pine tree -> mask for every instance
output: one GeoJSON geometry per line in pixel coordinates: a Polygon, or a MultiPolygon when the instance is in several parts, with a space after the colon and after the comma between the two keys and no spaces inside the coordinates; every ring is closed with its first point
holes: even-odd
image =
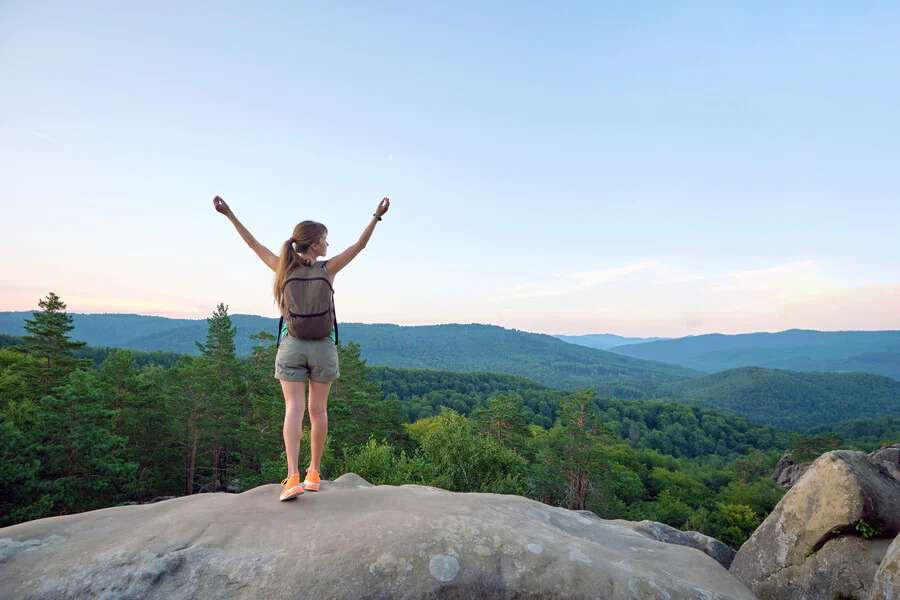
{"type": "Polygon", "coordinates": [[[480,434],[492,437],[502,446],[510,449],[522,455],[526,455],[526,445],[531,436],[526,421],[520,412],[523,400],[519,394],[514,393],[508,395],[500,394],[489,399],[485,408],[475,410],[472,414],[472,418],[477,422],[477,430],[480,434]]]}
{"type": "Polygon", "coordinates": [[[132,350],[118,349],[107,357],[100,367],[100,377],[110,388],[107,396],[110,401],[109,409],[117,412],[113,428],[117,428],[122,417],[121,411],[129,402],[135,391],[137,380],[134,368],[132,350]]]}
{"type": "Polygon", "coordinates": [[[136,370],[131,351],[120,349],[109,355],[100,368],[100,377],[106,385],[107,408],[114,411],[113,432],[128,439],[125,456],[128,461],[137,464],[136,489],[132,491],[132,499],[142,501],[158,496],[178,494],[184,486],[177,484],[179,472],[175,467],[178,461],[177,442],[174,426],[175,422],[165,384],[165,371],[160,367],[147,367],[142,373],[136,370]]]}
{"type": "Polygon", "coordinates": [[[178,422],[180,442],[183,452],[184,493],[188,496],[209,486],[200,483],[198,491],[197,471],[207,469],[206,465],[212,463],[206,451],[210,427],[209,390],[216,388],[216,376],[211,362],[202,356],[196,357],[183,357],[168,373],[169,382],[168,389],[173,402],[173,408],[178,422]]]}
{"type": "Polygon", "coordinates": [[[385,440],[401,448],[409,442],[405,433],[402,412],[402,406],[395,395],[383,401],[380,388],[371,381],[369,369],[361,358],[359,345],[353,342],[339,347],[340,378],[332,385],[329,403],[329,437],[338,457],[342,458],[343,447],[347,445],[354,448],[366,444],[373,435],[379,440],[385,440]]]}
{"type": "Polygon", "coordinates": [[[94,373],[86,371],[74,371],[66,383],[42,398],[35,429],[41,434],[38,447],[41,458],[41,475],[44,492],[52,499],[55,514],[66,514],[104,507],[126,498],[129,490],[133,489],[135,465],[124,460],[127,439],[112,433],[111,429],[116,412],[106,409],[102,383],[94,373]]]}
{"type": "Polygon", "coordinates": [[[228,315],[228,307],[221,302],[211,317],[207,318],[208,328],[206,344],[195,343],[200,352],[219,367],[225,368],[234,358],[236,350],[234,340],[236,333],[236,329],[228,315]]]}
{"type": "Polygon", "coordinates": [[[284,403],[281,389],[277,379],[273,375],[276,352],[275,336],[265,330],[249,336],[260,343],[253,346],[247,374],[247,398],[246,409],[241,419],[239,433],[240,461],[232,474],[240,481],[240,490],[246,490],[261,484],[273,482],[265,474],[266,465],[277,463],[282,471],[284,449],[281,426],[284,415],[284,403]]]}
{"type": "Polygon", "coordinates": [[[552,468],[561,476],[564,487],[563,494],[564,502],[570,509],[587,510],[588,500],[592,497],[602,502],[607,494],[603,484],[604,476],[609,473],[609,465],[605,458],[604,446],[610,444],[614,436],[600,420],[593,408],[592,403],[596,396],[594,390],[580,390],[570,401],[563,404],[560,409],[560,423],[550,431],[550,441],[552,468]]]}
{"type": "Polygon", "coordinates": [[[34,400],[38,400],[56,387],[64,383],[72,371],[79,368],[88,368],[91,361],[76,358],[72,355],[73,351],[83,348],[86,343],[70,341],[68,334],[74,329],[73,318],[65,312],[66,306],[57,295],[51,292],[46,299],[39,301],[40,311],[33,311],[33,319],[25,319],[27,335],[23,337],[25,344],[21,351],[25,353],[28,359],[17,366],[30,388],[30,397],[34,400]]]}
{"type": "Polygon", "coordinates": [[[216,380],[207,380],[210,385],[205,391],[206,397],[207,417],[212,421],[208,435],[212,460],[210,491],[218,491],[226,486],[225,480],[232,461],[230,454],[236,449],[237,435],[241,416],[246,412],[245,399],[241,375],[241,366],[236,356],[235,336],[236,329],[228,315],[228,307],[221,302],[211,317],[207,319],[208,327],[206,344],[196,343],[203,356],[212,366],[216,375],[216,380]]]}
{"type": "Polygon", "coordinates": [[[52,502],[47,494],[42,494],[40,484],[40,461],[33,443],[10,421],[0,420],[0,527],[11,525],[29,520],[52,516],[52,502]]]}

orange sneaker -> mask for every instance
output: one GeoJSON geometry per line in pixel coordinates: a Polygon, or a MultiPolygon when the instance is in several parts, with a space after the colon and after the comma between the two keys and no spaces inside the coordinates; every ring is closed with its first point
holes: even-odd
{"type": "Polygon", "coordinates": [[[320,479],[318,471],[314,469],[308,469],[303,485],[306,491],[319,491],[320,485],[320,479]]]}
{"type": "Polygon", "coordinates": [[[295,474],[280,482],[285,485],[280,495],[280,501],[283,501],[291,499],[304,493],[304,489],[299,480],[299,474],[295,474]]]}

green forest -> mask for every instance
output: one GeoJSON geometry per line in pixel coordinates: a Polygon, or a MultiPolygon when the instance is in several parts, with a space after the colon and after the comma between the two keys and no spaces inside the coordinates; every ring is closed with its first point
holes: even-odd
{"type": "Polygon", "coordinates": [[[883,416],[900,417],[900,381],[887,377],[865,373],[806,373],[748,367],[744,367],[666,386],[661,392],[667,396],[700,406],[715,407],[719,410],[752,419],[756,422],[792,429],[818,426],[850,419],[875,418],[883,416]]]}
{"type": "MultiPolygon", "coordinates": [[[[370,367],[361,357],[361,345],[351,342],[339,346],[341,376],[333,386],[329,402],[330,431],[322,468],[326,480],[351,471],[376,484],[427,484],[453,491],[517,494],[556,506],[592,511],[601,517],[660,521],[681,529],[701,531],[738,549],[785,493],[769,477],[782,452],[791,448],[812,455],[838,446],[870,450],[898,439],[898,419],[879,419],[880,440],[870,422],[837,423],[839,430],[800,434],[684,403],[607,398],[593,389],[559,390],[513,375],[370,367]]],[[[25,336],[0,339],[0,525],[173,496],[210,492],[237,492],[280,481],[287,471],[282,439],[283,402],[278,381],[272,376],[276,346],[271,331],[253,333],[251,356],[241,357],[236,352],[236,327],[223,304],[207,320],[207,332],[195,355],[92,348],[72,339],[73,321],[60,297],[50,293],[26,322],[25,336]]],[[[301,446],[301,465],[309,448],[301,446]]]]}

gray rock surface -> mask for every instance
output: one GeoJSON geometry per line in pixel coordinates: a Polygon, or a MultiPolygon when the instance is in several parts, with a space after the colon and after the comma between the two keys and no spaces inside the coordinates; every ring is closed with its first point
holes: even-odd
{"type": "Polygon", "coordinates": [[[879,527],[885,535],[895,535],[900,529],[900,484],[861,452],[839,450],[823,454],[814,462],[806,473],[790,490],[736,555],[730,571],[763,599],[800,598],[833,598],[837,592],[863,599],[867,596],[875,573],[888,547],[884,539],[861,539],[854,526],[862,520],[872,527],[879,527]]]}
{"type": "Polygon", "coordinates": [[[875,577],[870,596],[870,600],[896,600],[900,599],[900,534],[893,541],[880,565],[875,577]]]}
{"type": "Polygon", "coordinates": [[[0,597],[24,600],[74,598],[118,599],[241,598],[495,598],[577,599],[581,598],[750,599],[754,596],[712,558],[693,548],[659,542],[633,528],[514,496],[486,494],[457,494],[423,486],[373,486],[351,474],[289,502],[278,502],[279,485],[262,486],[239,495],[207,494],[180,498],[153,505],[120,507],[23,523],[0,531],[0,597]]]}
{"type": "Polygon", "coordinates": [[[726,569],[730,568],[736,552],[725,544],[709,536],[693,531],[683,531],[662,523],[646,520],[638,522],[633,522],[620,520],[608,521],[634,530],[644,534],[653,539],[666,543],[680,545],[697,549],[703,552],[718,562],[726,569]]]}
{"type": "Polygon", "coordinates": [[[771,478],[774,481],[783,487],[788,488],[792,487],[803,475],[808,469],[811,463],[798,463],[794,462],[791,452],[786,452],[779,461],[771,478]]]}
{"type": "Polygon", "coordinates": [[[900,444],[895,444],[869,454],[869,458],[882,467],[896,480],[900,480],[900,444]]]}

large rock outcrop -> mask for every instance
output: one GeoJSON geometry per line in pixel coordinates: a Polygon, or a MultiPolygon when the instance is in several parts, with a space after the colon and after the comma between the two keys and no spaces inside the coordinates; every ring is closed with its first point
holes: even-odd
{"type": "Polygon", "coordinates": [[[763,599],[806,598],[833,598],[837,593],[864,599],[871,588],[875,574],[890,545],[890,539],[883,538],[900,533],[900,484],[862,452],[833,451],[820,456],[786,495],[736,555],[730,571],[763,599]]]}
{"type": "Polygon", "coordinates": [[[209,494],[180,498],[149,506],[128,506],[29,522],[0,530],[0,597],[21,599],[94,598],[150,599],[205,598],[263,600],[269,598],[516,598],[571,599],[585,598],[752,599],[752,593],[710,557],[695,549],[660,542],[630,528],[519,497],[487,494],[458,494],[421,486],[371,486],[352,473],[290,502],[277,502],[278,485],[263,486],[239,495],[209,494]]]}
{"type": "MultiPolygon", "coordinates": [[[[793,458],[792,452],[788,451],[780,459],[771,477],[776,482],[783,487],[789,489],[803,476],[812,463],[808,462],[796,462],[793,458]]],[[[895,479],[900,480],[900,444],[896,444],[879,449],[867,455],[872,461],[881,466],[895,479]]]]}
{"type": "Polygon", "coordinates": [[[695,531],[683,531],[662,523],[648,520],[637,522],[618,520],[608,521],[608,522],[627,527],[644,534],[658,541],[685,546],[698,549],[717,561],[726,569],[730,568],[736,552],[725,544],[711,537],[695,531]]]}
{"type": "Polygon", "coordinates": [[[876,574],[873,586],[871,591],[870,600],[897,600],[900,596],[900,535],[898,535],[889,548],[876,574]]]}
{"type": "Polygon", "coordinates": [[[895,479],[900,480],[900,444],[893,444],[895,445],[885,447],[868,455],[870,459],[880,466],[884,467],[887,472],[895,479]]]}
{"type": "Polygon", "coordinates": [[[811,463],[799,463],[794,461],[791,452],[786,452],[779,461],[771,478],[774,481],[785,488],[791,488],[804,474],[808,469],[811,463]]]}

